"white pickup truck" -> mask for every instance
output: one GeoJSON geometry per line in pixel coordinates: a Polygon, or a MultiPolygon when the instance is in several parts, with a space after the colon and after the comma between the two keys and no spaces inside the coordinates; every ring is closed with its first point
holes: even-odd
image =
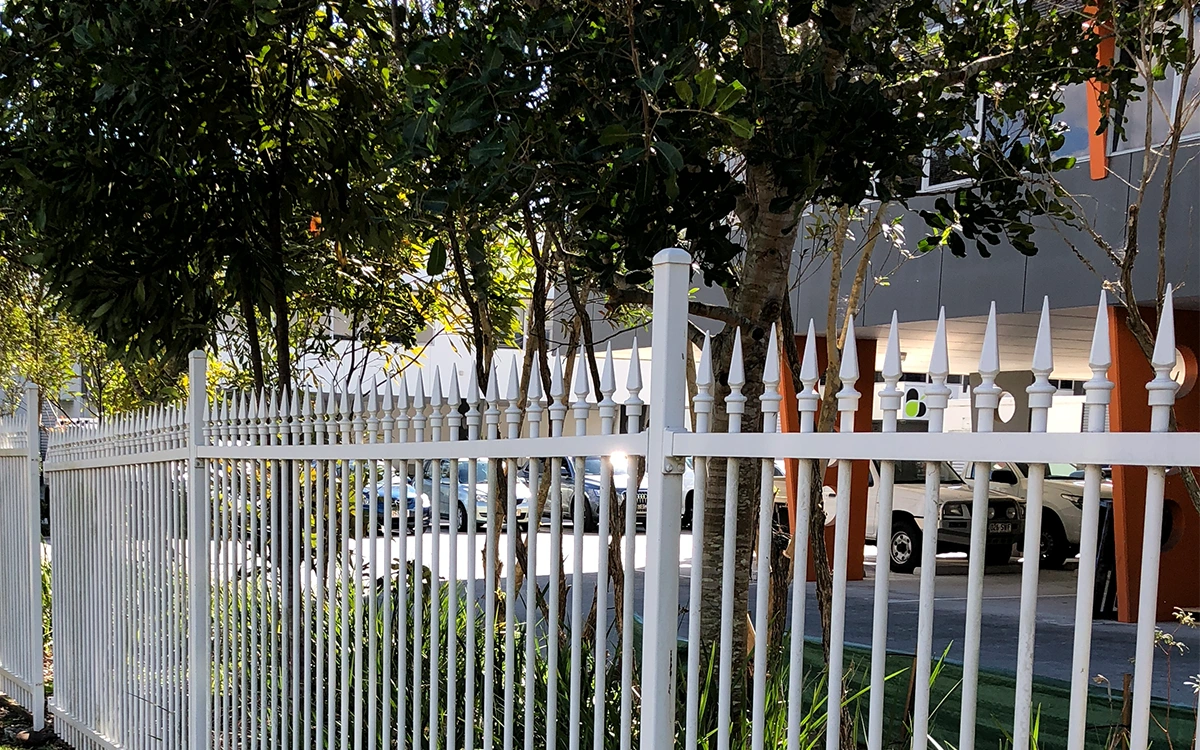
{"type": "MultiPolygon", "coordinates": [[[[890,540],[878,540],[878,500],[879,466],[877,461],[871,461],[867,508],[866,537],[869,543],[876,543],[880,556],[887,554],[892,571],[910,574],[920,563],[924,528],[925,462],[896,461],[893,497],[892,535],[890,540]]],[[[948,463],[940,463],[939,514],[937,520],[938,552],[969,551],[971,519],[972,491],[954,469],[948,463]]],[[[1022,537],[1024,529],[1023,505],[1017,497],[990,491],[988,510],[988,530],[985,565],[999,565],[1010,561],[1015,543],[1022,537]]],[[[836,503],[834,490],[826,487],[824,503],[828,523],[832,523],[836,503]]]]}
{"type": "MultiPolygon", "coordinates": [[[[1049,464],[1044,484],[1041,541],[1041,565],[1050,568],[1060,568],[1067,559],[1078,554],[1081,536],[1083,484],[1083,468],[1070,464],[1049,464]]],[[[1024,504],[1028,489],[1029,464],[1001,462],[992,465],[989,489],[1019,497],[1024,504]]],[[[1106,474],[1100,489],[1101,497],[1110,499],[1112,495],[1112,478],[1106,474]]],[[[974,484],[974,464],[967,465],[965,473],[968,485],[974,484]]]]}

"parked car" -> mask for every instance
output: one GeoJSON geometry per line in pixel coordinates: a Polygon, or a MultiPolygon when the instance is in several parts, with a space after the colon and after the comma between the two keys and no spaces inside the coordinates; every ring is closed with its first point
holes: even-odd
{"type": "MultiPolygon", "coordinates": [[[[691,456],[685,459],[685,470],[683,476],[683,489],[684,495],[682,517],[682,529],[687,530],[692,529],[694,509],[694,487],[695,481],[694,460],[691,456]]],[[[781,514],[786,518],[786,505],[787,501],[786,488],[786,479],[783,461],[776,459],[774,463],[773,475],[774,497],[776,505],[783,505],[782,509],[777,508],[777,517],[781,514]]]]}
{"type": "MultiPolygon", "coordinates": [[[[488,517],[488,495],[490,483],[489,464],[488,460],[479,460],[476,465],[476,477],[475,496],[471,498],[470,477],[470,465],[467,459],[459,459],[457,466],[457,493],[452,489],[451,460],[442,460],[440,469],[439,516],[440,522],[451,521],[453,527],[460,531],[468,531],[469,512],[473,512],[478,530],[485,530],[488,517]]],[[[516,483],[517,509],[518,523],[524,525],[528,522],[530,490],[526,481],[518,476],[516,483]]],[[[432,485],[433,461],[425,461],[422,482],[425,493],[432,496],[432,485]]],[[[507,520],[503,516],[500,521],[502,529],[507,520]]]]}
{"type": "MultiPolygon", "coordinates": [[[[891,540],[877,540],[879,468],[879,461],[871,461],[867,509],[866,540],[877,545],[881,555],[887,554],[891,570],[909,574],[920,564],[924,524],[925,462],[911,461],[896,461],[894,484],[891,540]]],[[[948,463],[940,463],[940,487],[937,524],[938,552],[969,551],[971,522],[972,490],[948,463]]],[[[992,491],[989,496],[987,537],[985,557],[985,565],[1002,565],[1011,559],[1014,546],[1024,532],[1023,504],[1018,498],[992,491]]],[[[824,495],[824,506],[829,523],[833,521],[836,502],[834,491],[827,486],[824,495]]]]}
{"type": "MultiPolygon", "coordinates": [[[[1041,540],[1041,564],[1048,568],[1061,568],[1068,558],[1076,556],[1080,548],[1084,481],[1082,466],[1059,464],[1047,464],[1047,474],[1044,483],[1041,540]]],[[[990,479],[991,490],[1013,495],[1024,501],[1027,497],[1029,464],[1001,462],[993,464],[990,479]]],[[[1105,475],[1100,487],[1101,499],[1112,499],[1111,473],[1105,475]]],[[[965,471],[968,486],[973,485],[975,465],[969,464],[965,471]]]]}
{"type": "MultiPolygon", "coordinates": [[[[589,531],[596,531],[599,525],[600,485],[602,462],[601,457],[586,457],[583,461],[583,480],[585,496],[584,511],[584,528],[589,531]]],[[[574,524],[574,497],[576,478],[574,459],[564,458],[561,464],[561,492],[565,518],[570,518],[574,524]]],[[[618,455],[612,457],[613,475],[613,485],[619,502],[624,498],[630,480],[629,463],[625,457],[618,455]]],[[[647,479],[644,475],[636,496],[638,518],[644,519],[648,494],[648,484],[647,479]]]]}
{"type": "Polygon", "coordinates": [[[432,510],[429,497],[424,493],[418,493],[411,480],[395,477],[389,488],[381,482],[373,489],[369,487],[363,489],[363,511],[369,514],[371,501],[375,499],[376,518],[381,529],[386,524],[390,524],[392,528],[400,528],[402,518],[407,518],[407,525],[410,530],[415,529],[417,514],[416,507],[419,498],[421,506],[422,529],[431,527],[432,510]],[[401,511],[402,498],[404,498],[407,510],[401,511]]]}

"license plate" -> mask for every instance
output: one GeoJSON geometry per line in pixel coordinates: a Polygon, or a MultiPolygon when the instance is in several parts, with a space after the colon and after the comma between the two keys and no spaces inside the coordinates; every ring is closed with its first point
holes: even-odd
{"type": "Polygon", "coordinates": [[[639,492],[637,496],[637,508],[646,508],[648,498],[647,493],[639,492]]]}
{"type": "Polygon", "coordinates": [[[1011,533],[1013,530],[1013,523],[991,522],[988,526],[988,531],[991,533],[1011,533]]]}

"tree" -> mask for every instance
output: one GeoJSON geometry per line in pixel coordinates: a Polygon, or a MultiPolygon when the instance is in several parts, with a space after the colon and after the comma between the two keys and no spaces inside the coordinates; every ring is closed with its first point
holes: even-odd
{"type": "MultiPolygon", "coordinates": [[[[1039,11],[1033,4],[905,2],[752,3],[531,3],[509,0],[446,16],[443,57],[426,41],[418,77],[443,86],[438,108],[422,107],[418,126],[458,134],[472,144],[466,158],[501,196],[500,206],[528,205],[563,260],[566,280],[584,281],[614,308],[648,303],[651,257],[665,245],[687,246],[704,281],[725,288],[726,306],[692,305],[693,312],[727,324],[713,342],[713,360],[719,367],[713,430],[725,430],[726,375],[735,327],[742,329],[747,376],[746,429],[758,429],[763,366],[770,328],[786,320],[790,264],[801,214],[814,204],[840,216],[869,200],[902,204],[913,195],[927,148],[951,146],[974,115],[977,94],[1003,91],[1002,104],[1013,111],[1022,96],[1053,98],[1056,86],[1073,75],[1071,61],[1095,48],[1095,37],[1083,33],[1073,12],[1039,11]]],[[[739,503],[736,563],[738,602],[745,605],[757,507],[754,468],[747,465],[739,503]]],[[[821,426],[832,425],[839,336],[849,310],[840,311],[834,286],[827,331],[831,346],[821,426]]],[[[705,600],[719,600],[720,545],[705,545],[705,600]]],[[[710,471],[706,516],[720,518],[724,500],[722,465],[710,471]]],[[[707,643],[716,639],[720,614],[707,607],[702,632],[707,643]]],[[[813,515],[818,559],[823,519],[819,510],[813,515]]],[[[735,638],[746,641],[741,621],[735,638]]]]}
{"type": "MultiPolygon", "coordinates": [[[[1100,48],[1100,63],[1079,67],[1073,81],[1093,80],[1103,114],[1097,131],[1128,142],[1127,124],[1138,121],[1139,141],[1129,144],[1144,149],[1139,168],[1130,183],[1122,237],[1102,235],[1085,198],[1070,191],[1057,175],[1075,161],[1053,154],[1063,139],[1062,127],[1053,118],[1063,110],[1058,98],[1024,101],[1023,106],[1003,108],[990,122],[990,137],[966,144],[958,164],[971,183],[955,191],[953,207],[925,218],[935,232],[923,242],[930,247],[947,246],[958,255],[966,254],[965,239],[974,239],[978,251],[985,255],[1006,236],[1020,252],[1032,255],[1038,251],[1032,239],[1036,219],[1062,239],[1081,263],[1101,281],[1124,311],[1124,321],[1147,362],[1153,358],[1154,336],[1143,304],[1148,300],[1133,284],[1138,260],[1156,265],[1151,302],[1155,319],[1161,315],[1168,281],[1167,246],[1179,239],[1171,234],[1170,212],[1174,187],[1189,159],[1181,138],[1200,124],[1195,120],[1200,101],[1195,79],[1200,59],[1196,36],[1196,2],[1151,2],[1101,5],[1086,26],[1100,48]],[[1157,203],[1157,213],[1147,216],[1143,209],[1157,203]]],[[[1200,485],[1193,471],[1181,472],[1193,506],[1200,512],[1200,485]]],[[[1173,409],[1170,429],[1178,429],[1173,409]]]]}
{"type": "Polygon", "coordinates": [[[33,1],[6,4],[0,28],[0,100],[5,101],[0,179],[12,186],[11,218],[27,229],[14,241],[78,320],[131,361],[157,359],[178,373],[190,349],[212,344],[225,317],[240,317],[256,386],[264,385],[263,351],[274,350],[275,378],[286,389],[292,380],[293,321],[298,303],[325,314],[335,305],[390,309],[379,333],[410,342],[424,322],[404,276],[417,262],[402,242],[401,203],[385,186],[393,169],[384,118],[396,90],[392,83],[390,13],[378,3],[252,0],[200,5],[159,0],[115,6],[33,1]],[[270,335],[260,342],[260,317],[270,335]]]}

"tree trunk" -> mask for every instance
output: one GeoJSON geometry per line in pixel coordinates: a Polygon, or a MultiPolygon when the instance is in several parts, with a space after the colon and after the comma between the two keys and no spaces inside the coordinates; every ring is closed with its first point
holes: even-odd
{"type": "Polygon", "coordinates": [[[246,327],[253,380],[255,390],[261,392],[265,386],[262,352],[255,306],[252,299],[248,285],[243,284],[239,296],[239,300],[242,314],[246,327]]]}
{"type": "MultiPolygon", "coordinates": [[[[747,398],[741,430],[751,432],[761,430],[761,410],[762,378],[770,329],[779,318],[788,286],[790,260],[795,241],[795,221],[790,208],[783,214],[770,211],[770,202],[782,193],[767,165],[750,165],[746,171],[746,197],[739,211],[746,237],[746,251],[739,285],[730,295],[729,306],[742,320],[751,321],[742,328],[743,361],[746,381],[742,392],[747,398]]],[[[743,461],[739,467],[734,564],[733,652],[738,662],[734,666],[734,717],[741,715],[744,703],[744,662],[747,639],[745,614],[748,610],[749,576],[756,530],[754,524],[759,493],[759,467],[755,461],[743,461]]],[[[706,525],[700,602],[714,604],[700,607],[701,653],[708,653],[719,641],[722,616],[717,602],[721,602],[723,559],[722,529],[724,525],[726,466],[721,460],[710,462],[710,473],[704,496],[706,525]]],[[[716,406],[713,413],[712,432],[727,432],[729,421],[724,399],[730,394],[728,380],[735,328],[729,326],[712,340],[716,406]]]]}

